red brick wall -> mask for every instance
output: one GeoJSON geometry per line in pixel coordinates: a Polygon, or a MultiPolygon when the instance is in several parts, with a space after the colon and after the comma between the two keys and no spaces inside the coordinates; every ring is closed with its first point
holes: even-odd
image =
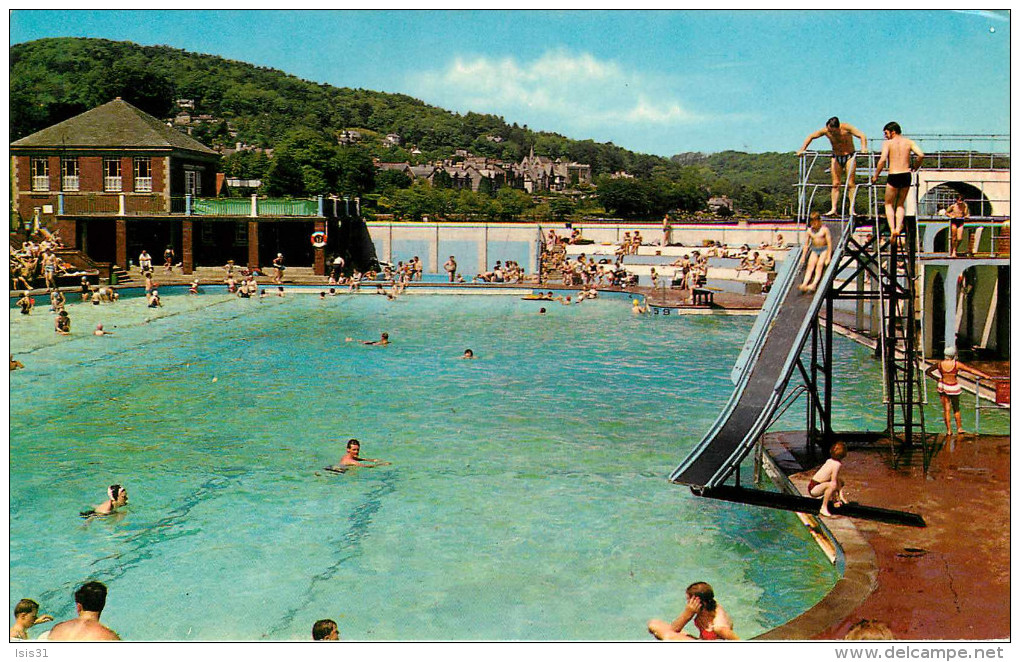
{"type": "Polygon", "coordinates": [[[102,157],[81,157],[79,161],[80,192],[90,191],[94,192],[103,190],[103,161],[102,157]]]}

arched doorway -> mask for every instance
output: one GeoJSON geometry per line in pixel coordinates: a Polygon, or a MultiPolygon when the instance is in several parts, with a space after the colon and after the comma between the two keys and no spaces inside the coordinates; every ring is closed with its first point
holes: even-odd
{"type": "MultiPolygon", "coordinates": [[[[970,216],[974,217],[987,216],[991,214],[991,203],[981,190],[970,184],[963,182],[950,182],[940,184],[928,190],[918,201],[918,217],[938,217],[939,213],[954,203],[957,195],[962,195],[967,203],[970,216]]],[[[933,250],[937,252],[948,252],[948,223],[946,228],[938,230],[934,240],[933,250]]]]}
{"type": "Polygon", "coordinates": [[[936,273],[931,283],[932,295],[930,312],[931,326],[931,358],[942,358],[944,349],[946,345],[945,328],[946,306],[945,295],[944,278],[941,273],[936,273]]]}

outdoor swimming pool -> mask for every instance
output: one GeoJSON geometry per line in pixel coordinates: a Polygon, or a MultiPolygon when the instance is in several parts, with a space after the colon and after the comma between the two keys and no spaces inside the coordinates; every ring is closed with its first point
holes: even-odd
{"type": "MultiPolygon", "coordinates": [[[[711,582],[743,638],[771,629],[810,607],[829,591],[837,576],[793,514],[698,499],[664,479],[711,424],[733,387],[727,376],[754,318],[699,316],[671,319],[631,316],[626,300],[601,300],[568,307],[507,296],[342,296],[326,299],[295,293],[260,301],[219,294],[165,296],[165,308],[152,312],[137,298],[100,306],[73,304],[74,337],[57,337],[42,300],[31,317],[11,312],[11,350],[27,367],[11,375],[11,602],[31,596],[59,620],[73,616],[72,590],[85,579],[103,580],[111,590],[104,619],[127,640],[307,640],[313,621],[332,617],[350,640],[645,640],[647,618],[674,618],[684,606],[683,589],[696,579],[711,582]],[[363,456],[391,460],[393,465],[332,476],[320,469],[339,460],[348,437],[360,438],[363,456]],[[125,484],[132,500],[121,516],[84,522],[77,512],[102,501],[108,484],[125,484]],[[376,338],[386,330],[394,344],[381,349],[343,340],[376,338]],[[101,339],[90,334],[98,320],[117,333],[101,339]],[[477,360],[458,358],[470,346],[477,360]]],[[[884,415],[876,397],[878,367],[865,349],[841,339],[836,347],[839,402],[835,427],[881,428],[884,415]]]]}

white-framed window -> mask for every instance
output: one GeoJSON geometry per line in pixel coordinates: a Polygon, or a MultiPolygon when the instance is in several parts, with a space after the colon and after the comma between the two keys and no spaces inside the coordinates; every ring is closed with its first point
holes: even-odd
{"type": "Polygon", "coordinates": [[[139,192],[152,192],[152,166],[150,157],[134,157],[134,191],[139,192]]]}
{"type": "Polygon", "coordinates": [[[104,176],[104,191],[111,192],[118,192],[123,191],[120,159],[116,158],[104,158],[103,162],[104,176]]]}
{"type": "Polygon", "coordinates": [[[64,191],[80,191],[79,167],[79,163],[77,158],[61,158],[61,189],[64,191]]]}
{"type": "Polygon", "coordinates": [[[195,196],[201,195],[202,191],[201,182],[201,173],[194,170],[185,170],[185,193],[195,196]]]}
{"type": "Polygon", "coordinates": [[[36,157],[31,159],[31,187],[33,191],[50,191],[48,159],[45,157],[36,157]]]}

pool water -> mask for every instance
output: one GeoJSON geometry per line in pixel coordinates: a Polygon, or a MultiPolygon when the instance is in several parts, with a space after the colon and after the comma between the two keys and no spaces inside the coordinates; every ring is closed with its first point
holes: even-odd
{"type": "MultiPolygon", "coordinates": [[[[507,296],[340,296],[322,301],[307,293],[250,301],[215,292],[196,297],[168,292],[163,310],[150,311],[138,297],[100,306],[72,303],[73,337],[57,336],[42,301],[30,317],[11,312],[11,350],[27,367],[11,374],[10,601],[31,596],[59,620],[73,616],[72,590],[85,579],[103,580],[111,590],[103,620],[130,640],[306,640],[313,621],[332,617],[349,640],[645,640],[647,618],[674,618],[684,606],[683,588],[696,579],[711,582],[745,638],[779,625],[820,600],[837,576],[793,514],[699,499],[664,479],[711,424],[733,388],[727,376],[754,318],[697,316],[671,320],[632,316],[626,300],[600,300],[570,307],[507,296]],[[321,469],[340,460],[348,437],[360,438],[363,456],[390,460],[393,465],[333,475],[321,469]],[[83,521],[78,511],[102,501],[111,482],[127,486],[131,505],[114,517],[83,521]],[[388,331],[390,347],[368,347],[344,338],[373,339],[388,331]],[[90,334],[98,320],[116,334],[102,339],[90,334]],[[470,346],[478,359],[458,358],[470,346]]],[[[878,368],[856,344],[839,340],[837,362],[858,371],[840,393],[836,424],[880,428],[884,410],[875,403],[878,368]]]]}

